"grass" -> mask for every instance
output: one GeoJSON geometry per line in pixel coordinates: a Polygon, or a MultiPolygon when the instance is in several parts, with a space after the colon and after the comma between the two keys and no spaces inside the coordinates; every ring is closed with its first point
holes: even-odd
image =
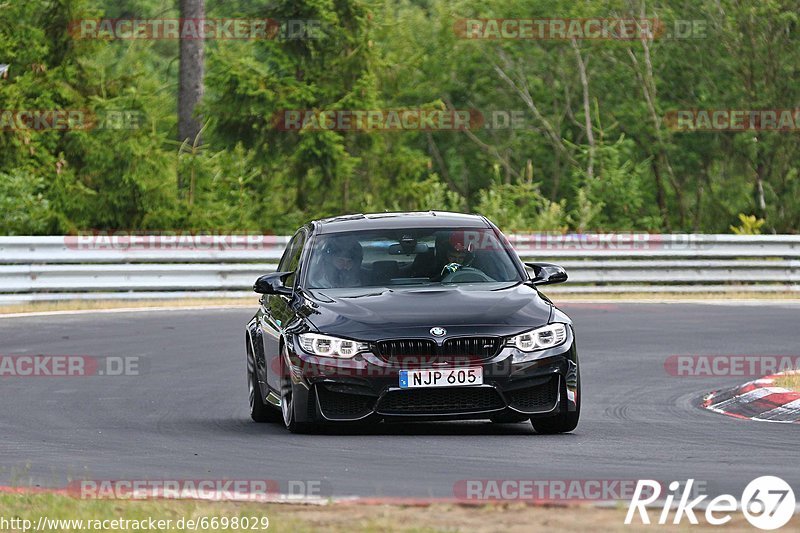
{"type": "MultiPolygon", "coordinates": [[[[426,506],[332,504],[324,506],[163,500],[134,501],[122,500],[81,500],[66,496],[46,493],[30,494],[0,494],[0,531],[4,530],[1,519],[9,520],[13,517],[30,520],[34,528],[41,515],[53,519],[111,520],[119,518],[130,520],[172,520],[172,526],[161,531],[191,531],[176,527],[178,520],[197,520],[203,517],[242,517],[269,518],[269,532],[304,532],[323,531],[336,533],[355,532],[461,532],[479,533],[499,531],[524,532],[537,530],[554,531],[584,531],[613,532],[686,530],[690,527],[692,531],[748,531],[746,522],[740,513],[732,513],[733,520],[724,527],[708,525],[699,514],[699,526],[644,526],[636,520],[632,526],[624,525],[626,507],[600,508],[588,506],[557,507],[529,506],[517,503],[480,506],[466,506],[450,504],[435,504],[426,506]]],[[[45,529],[70,532],[88,531],[74,526],[45,529]]],[[[236,529],[218,527],[198,531],[240,531],[236,529]]],[[[660,510],[650,510],[651,520],[657,520],[660,510]]],[[[102,531],[125,531],[119,528],[109,528],[102,531]]]]}
{"type": "Polygon", "coordinates": [[[793,371],[785,374],[777,378],[774,383],[776,387],[782,387],[794,391],[800,392],[800,371],[793,371]]]}

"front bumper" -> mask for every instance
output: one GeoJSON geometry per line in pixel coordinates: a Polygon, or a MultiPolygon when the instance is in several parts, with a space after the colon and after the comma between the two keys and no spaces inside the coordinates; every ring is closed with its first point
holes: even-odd
{"type": "Polygon", "coordinates": [[[440,370],[478,366],[483,367],[484,385],[405,389],[399,388],[399,371],[410,367],[390,363],[372,353],[363,353],[349,360],[312,356],[305,353],[294,342],[286,343],[290,347],[288,355],[298,421],[315,421],[350,422],[372,418],[395,419],[483,419],[502,414],[510,414],[538,417],[552,416],[563,410],[577,410],[578,359],[573,332],[569,327],[567,340],[560,346],[539,352],[536,359],[522,363],[512,363],[516,348],[505,347],[493,358],[479,362],[454,363],[440,370]]]}

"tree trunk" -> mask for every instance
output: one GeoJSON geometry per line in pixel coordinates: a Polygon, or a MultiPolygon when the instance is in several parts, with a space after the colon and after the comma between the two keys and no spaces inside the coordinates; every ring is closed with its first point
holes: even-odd
{"type": "MultiPolygon", "coordinates": [[[[195,115],[195,110],[201,99],[204,91],[204,40],[199,31],[202,26],[202,21],[205,17],[205,0],[180,0],[180,16],[182,20],[182,30],[185,25],[193,25],[197,32],[188,31],[189,38],[180,38],[180,45],[179,90],[178,99],[178,142],[187,142],[191,145],[200,145],[199,135],[202,125],[201,118],[195,115]]],[[[187,186],[185,176],[178,176],[178,185],[179,193],[187,186]]]]}
{"type": "Polygon", "coordinates": [[[656,192],[656,197],[658,208],[663,220],[663,227],[667,232],[671,231],[671,224],[666,204],[665,193],[663,183],[659,166],[655,159],[651,159],[651,166],[655,180],[656,192]]]}
{"type": "Polygon", "coordinates": [[[756,200],[757,216],[760,218],[766,218],[766,203],[763,182],[764,184],[765,166],[763,162],[759,162],[756,168],[755,176],[756,182],[756,200]]]}
{"type": "Polygon", "coordinates": [[[586,134],[589,148],[587,170],[587,176],[590,181],[594,178],[595,141],[591,119],[590,97],[588,79],[585,64],[576,40],[572,39],[571,43],[576,56],[583,92],[583,102],[586,134]]]}

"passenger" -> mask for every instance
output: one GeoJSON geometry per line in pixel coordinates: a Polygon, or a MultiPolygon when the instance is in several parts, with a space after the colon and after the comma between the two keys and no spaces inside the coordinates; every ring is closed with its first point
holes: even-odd
{"type": "Polygon", "coordinates": [[[322,275],[316,284],[318,288],[341,288],[358,287],[362,285],[361,278],[361,266],[363,259],[363,249],[357,239],[345,236],[341,237],[331,236],[324,245],[324,255],[322,267],[322,275]]]}

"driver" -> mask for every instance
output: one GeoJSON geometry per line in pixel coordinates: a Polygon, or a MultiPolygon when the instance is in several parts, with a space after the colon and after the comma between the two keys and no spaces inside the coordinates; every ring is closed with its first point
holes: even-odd
{"type": "Polygon", "coordinates": [[[361,266],[363,258],[363,248],[356,238],[345,236],[329,238],[324,248],[323,269],[322,276],[318,283],[319,288],[345,288],[361,286],[361,266]]]}
{"type": "Polygon", "coordinates": [[[474,258],[473,247],[472,243],[466,243],[464,232],[452,232],[449,237],[443,245],[445,254],[445,263],[440,274],[440,279],[462,268],[470,266],[474,258]]]}

